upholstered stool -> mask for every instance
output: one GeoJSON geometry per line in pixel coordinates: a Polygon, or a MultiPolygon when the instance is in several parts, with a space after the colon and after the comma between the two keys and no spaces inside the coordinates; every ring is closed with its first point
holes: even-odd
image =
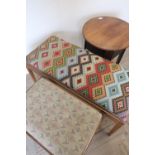
{"type": "Polygon", "coordinates": [[[27,133],[45,149],[50,153],[56,155],[79,155],[83,154],[88,146],[100,123],[102,116],[100,112],[85,103],[81,100],[71,94],[67,92],[59,86],[43,78],[39,79],[27,92],[27,117],[26,115],[27,122],[27,133]]]}
{"type": "Polygon", "coordinates": [[[85,50],[73,44],[55,36],[51,36],[43,43],[34,50],[27,56],[27,67],[33,79],[37,79],[34,73],[36,73],[41,76],[45,77],[49,79],[52,77],[61,83],[76,91],[76,93],[92,101],[95,107],[102,110],[103,112],[108,111],[109,115],[112,113],[115,120],[119,118],[121,122],[126,122],[128,119],[128,110],[129,102],[128,104],[129,90],[129,82],[128,75],[125,69],[120,65],[111,62],[99,56],[94,54],[87,50],[85,50]],[[118,118],[114,117],[117,116],[118,118]]]}

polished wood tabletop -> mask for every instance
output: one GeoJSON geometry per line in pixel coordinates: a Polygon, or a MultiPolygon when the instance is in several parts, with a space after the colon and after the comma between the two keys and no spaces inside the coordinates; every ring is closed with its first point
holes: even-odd
{"type": "Polygon", "coordinates": [[[125,49],[128,48],[129,44],[129,24],[126,22],[118,18],[113,17],[101,16],[99,17],[97,17],[93,18],[86,22],[84,26],[83,27],[83,34],[86,41],[92,45],[98,48],[103,50],[120,51],[125,49]]]}

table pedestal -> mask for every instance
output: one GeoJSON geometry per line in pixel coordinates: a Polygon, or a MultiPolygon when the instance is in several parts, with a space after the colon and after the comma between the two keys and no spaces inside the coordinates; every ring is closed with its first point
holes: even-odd
{"type": "Polygon", "coordinates": [[[124,54],[126,49],[119,51],[114,51],[102,50],[96,47],[95,47],[85,40],[85,43],[84,48],[87,49],[93,53],[102,57],[111,61],[114,57],[118,56],[118,57],[116,61],[117,64],[119,64],[124,54]]]}

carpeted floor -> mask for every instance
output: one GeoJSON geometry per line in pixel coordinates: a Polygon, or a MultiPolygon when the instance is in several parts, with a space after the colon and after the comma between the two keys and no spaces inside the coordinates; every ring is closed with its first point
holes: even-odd
{"type": "MultiPolygon", "coordinates": [[[[107,136],[106,131],[109,130],[110,127],[111,129],[112,123],[109,119],[105,117],[105,119],[103,119],[102,126],[102,130],[95,135],[90,145],[89,146],[87,151],[85,155],[128,155],[129,149],[128,144],[128,136],[129,132],[128,130],[129,124],[127,123],[111,136],[107,136]]],[[[35,142],[29,137],[27,135],[26,140],[26,154],[29,155],[48,155],[48,153],[43,149],[35,142]]],[[[129,50],[127,49],[122,59],[120,64],[126,69],[128,70],[129,68],[129,50]]],[[[27,74],[26,79],[26,89],[28,89],[33,83],[29,74],[27,74]]]]}

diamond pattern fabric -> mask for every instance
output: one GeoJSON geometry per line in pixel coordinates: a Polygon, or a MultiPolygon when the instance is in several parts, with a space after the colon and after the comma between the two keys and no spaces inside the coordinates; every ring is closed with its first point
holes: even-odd
{"type": "Polygon", "coordinates": [[[51,36],[40,46],[29,54],[27,58],[27,63],[32,65],[36,68],[45,73],[57,79],[61,82],[72,88],[81,94],[93,100],[95,105],[97,104],[105,108],[109,111],[115,114],[125,122],[127,120],[128,112],[128,104],[129,88],[128,75],[122,66],[111,62],[101,57],[94,54],[87,50],[82,49],[77,46],[55,36],[51,36]]]}

